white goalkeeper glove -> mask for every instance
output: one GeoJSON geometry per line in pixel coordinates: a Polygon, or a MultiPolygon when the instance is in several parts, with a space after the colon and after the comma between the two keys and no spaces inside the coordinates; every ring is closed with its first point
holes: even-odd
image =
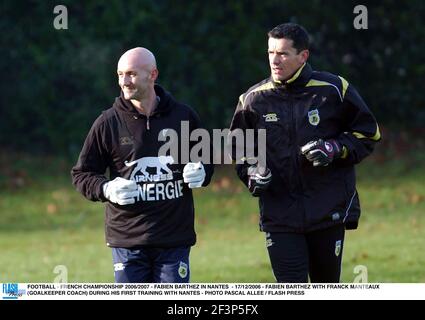
{"type": "Polygon", "coordinates": [[[138,187],[136,181],[129,180],[119,177],[118,177],[113,180],[108,182],[103,185],[103,193],[106,198],[110,201],[117,204],[122,205],[134,204],[135,200],[134,198],[138,196],[138,187]]]}
{"type": "Polygon", "coordinates": [[[188,183],[189,188],[197,188],[201,187],[205,179],[206,174],[205,171],[203,164],[200,162],[194,163],[190,162],[185,165],[185,166],[183,170],[183,178],[185,183],[188,183]]]}

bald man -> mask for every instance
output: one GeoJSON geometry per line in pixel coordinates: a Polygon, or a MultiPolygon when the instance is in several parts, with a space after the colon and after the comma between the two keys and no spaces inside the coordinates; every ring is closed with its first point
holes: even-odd
{"type": "Polygon", "coordinates": [[[178,141],[182,141],[180,136],[182,121],[189,122],[190,132],[201,127],[198,115],[188,106],[178,102],[160,86],[155,83],[159,75],[154,54],[145,48],[134,48],[124,53],[119,60],[117,68],[118,82],[121,90],[112,107],[104,111],[95,121],[86,139],[77,163],[71,170],[73,184],[88,200],[105,202],[106,245],[112,248],[115,282],[148,282],[187,283],[190,277],[189,258],[190,248],[196,243],[196,235],[194,229],[194,206],[191,188],[207,186],[213,173],[213,164],[193,163],[183,163],[171,155],[160,155],[159,151],[165,142],[159,141],[158,136],[163,129],[173,129],[178,135],[178,141]],[[109,168],[109,178],[104,174],[109,168]]]}
{"type": "Polygon", "coordinates": [[[117,70],[119,80],[119,84],[126,100],[130,100],[133,105],[140,113],[149,115],[155,106],[157,97],[154,88],[154,83],[158,76],[158,72],[154,55],[148,50],[144,48],[134,48],[124,53],[119,60],[117,70]]]}

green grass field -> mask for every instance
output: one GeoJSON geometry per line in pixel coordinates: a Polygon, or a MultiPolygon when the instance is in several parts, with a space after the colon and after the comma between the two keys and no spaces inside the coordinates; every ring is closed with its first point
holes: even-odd
{"type": "MultiPolygon", "coordinates": [[[[68,282],[113,282],[113,272],[110,249],[106,247],[104,240],[103,204],[89,202],[73,189],[68,172],[70,168],[67,162],[52,158],[42,158],[20,157],[16,155],[12,158],[0,158],[0,171],[0,282],[53,282],[58,275],[54,271],[56,266],[65,265],[68,271],[68,282]]],[[[357,275],[353,269],[359,265],[367,266],[368,282],[425,282],[425,168],[418,165],[392,162],[383,165],[367,162],[358,167],[358,185],[363,211],[359,230],[347,232],[344,252],[342,282],[353,282],[357,275]]],[[[265,246],[264,234],[258,231],[258,204],[237,180],[232,168],[218,168],[210,188],[195,191],[196,211],[196,228],[199,242],[191,249],[191,282],[274,282],[265,246]]]]}

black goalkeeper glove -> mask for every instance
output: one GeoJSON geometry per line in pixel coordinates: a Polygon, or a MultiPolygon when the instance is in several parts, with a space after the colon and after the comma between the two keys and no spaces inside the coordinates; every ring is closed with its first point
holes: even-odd
{"type": "Polygon", "coordinates": [[[340,158],[343,152],[343,146],[338,141],[333,139],[327,140],[318,139],[320,140],[311,141],[302,147],[301,148],[301,152],[309,161],[313,162],[313,166],[326,166],[330,164],[334,159],[340,158]]]}
{"type": "Polygon", "coordinates": [[[271,171],[267,168],[262,167],[255,165],[253,165],[248,168],[247,174],[248,172],[248,186],[249,190],[254,197],[260,196],[268,187],[271,182],[272,178],[271,171]]]}

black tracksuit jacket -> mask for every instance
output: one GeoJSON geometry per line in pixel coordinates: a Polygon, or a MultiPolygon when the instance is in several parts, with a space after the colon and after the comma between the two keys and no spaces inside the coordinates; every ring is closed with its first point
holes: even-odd
{"type": "MultiPolygon", "coordinates": [[[[177,159],[170,161],[158,161],[158,151],[165,142],[158,141],[158,134],[163,129],[173,129],[177,132],[180,143],[181,121],[189,121],[190,132],[201,127],[199,117],[189,106],[179,103],[159,85],[155,85],[156,94],[160,101],[150,118],[138,113],[131,103],[121,96],[117,97],[112,107],[101,114],[95,121],[86,139],[77,163],[71,170],[72,180],[78,191],[91,201],[106,201],[105,217],[107,245],[111,247],[123,247],[128,248],[137,246],[154,247],[173,247],[193,245],[197,240],[194,228],[194,208],[192,191],[183,181],[182,175],[184,164],[177,159]],[[102,185],[116,177],[136,180],[139,188],[139,196],[135,204],[121,206],[110,202],[103,196],[102,185]],[[110,179],[104,175],[108,168],[110,179]]],[[[203,186],[207,186],[213,173],[213,165],[205,165],[206,176],[203,186]]]]}
{"type": "MultiPolygon", "coordinates": [[[[354,87],[343,78],[329,73],[313,71],[309,64],[305,64],[286,83],[276,83],[270,78],[266,79],[250,88],[247,92],[241,95],[231,123],[231,130],[239,129],[266,129],[266,163],[272,173],[272,181],[270,187],[260,198],[260,230],[267,232],[293,232],[302,233],[322,229],[339,224],[345,224],[347,229],[357,229],[360,213],[360,204],[356,189],[354,165],[358,163],[372,152],[376,141],[380,140],[379,128],[373,115],[354,87]],[[314,167],[300,152],[300,147],[312,140],[320,139],[336,139],[345,146],[343,158],[335,160],[327,167],[314,167]]],[[[236,166],[238,174],[242,181],[247,184],[247,165],[241,164],[236,166]]]]}

